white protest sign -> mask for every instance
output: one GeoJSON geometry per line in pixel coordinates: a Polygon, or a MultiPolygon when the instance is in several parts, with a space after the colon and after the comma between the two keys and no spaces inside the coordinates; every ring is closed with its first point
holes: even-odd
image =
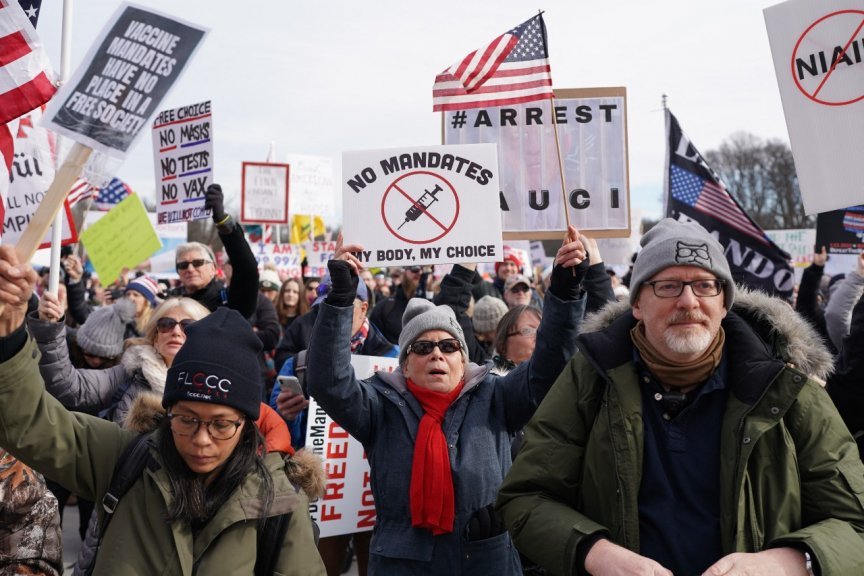
{"type": "Polygon", "coordinates": [[[336,241],[315,241],[304,244],[306,255],[307,265],[304,269],[304,276],[322,278],[328,273],[327,262],[335,255],[336,241]]]}
{"type": "Polygon", "coordinates": [[[290,166],[290,189],[289,210],[291,214],[320,215],[335,215],[336,191],[336,182],[332,159],[327,157],[310,156],[295,154],[287,154],[287,161],[290,166]]]}
{"type": "Polygon", "coordinates": [[[206,219],[211,217],[211,211],[204,208],[204,194],[208,185],[213,182],[213,150],[211,101],[161,111],[154,120],[152,134],[156,185],[158,224],[206,219]]]}
{"type": "Polygon", "coordinates": [[[302,251],[300,245],[267,243],[260,241],[256,243],[249,243],[260,269],[265,265],[273,264],[279,270],[285,272],[289,278],[302,278],[302,251]]]}
{"type": "Polygon", "coordinates": [[[860,204],[864,195],[864,165],[859,157],[864,144],[864,62],[864,37],[860,34],[864,8],[860,2],[851,3],[846,0],[792,0],[764,9],[764,15],[803,202],[806,214],[814,214],[860,204]]]}
{"type": "Polygon", "coordinates": [[[497,143],[504,238],[543,239],[563,238],[566,228],[555,128],[557,124],[564,171],[568,209],[571,222],[581,231],[595,231],[592,236],[629,236],[629,185],[627,143],[626,88],[597,88],[587,89],[555,90],[554,115],[549,101],[499,107],[447,112],[443,114],[445,144],[462,144],[484,142],[497,143]]]}
{"type": "MultiPolygon", "coordinates": [[[[38,124],[42,114],[39,108],[8,125],[11,133],[14,137],[14,153],[9,173],[9,188],[5,195],[5,213],[1,224],[3,242],[13,245],[17,244],[24,230],[33,216],[55,177],[54,158],[55,139],[53,134],[38,124]]],[[[68,203],[64,202],[62,224],[62,245],[67,245],[78,241],[74,223],[68,203]]],[[[52,224],[43,238],[39,248],[50,247],[53,228],[52,224]]]]}
{"type": "Polygon", "coordinates": [[[766,230],[765,233],[775,244],[790,255],[792,264],[794,268],[796,282],[800,282],[803,273],[803,269],[809,266],[812,262],[816,240],[816,229],[785,229],[783,230],[766,230]]]}
{"type": "MultiPolygon", "coordinates": [[[[324,458],[327,480],[324,496],[310,504],[310,514],[321,530],[321,537],[340,535],[372,530],[376,516],[371,488],[371,474],[362,444],[350,436],[323,411],[314,399],[310,398],[306,439],[313,452],[324,458]]],[[[375,372],[383,370],[391,372],[398,366],[398,358],[392,358],[352,355],[351,364],[358,379],[370,378],[375,372]]]]}
{"type": "Polygon", "coordinates": [[[501,258],[501,222],[498,216],[498,196],[497,159],[495,147],[489,143],[457,146],[440,146],[349,152],[343,153],[343,207],[345,244],[362,244],[364,251],[356,255],[366,266],[390,266],[468,262],[495,262],[501,258]]]}
{"type": "Polygon", "coordinates": [[[244,223],[288,224],[289,187],[289,165],[285,164],[246,162],[242,162],[242,169],[241,210],[240,220],[244,223]]]}
{"type": "Polygon", "coordinates": [[[162,248],[150,257],[150,271],[154,276],[163,277],[177,278],[176,263],[176,248],[180,245],[187,242],[188,231],[187,223],[182,221],[166,224],[157,224],[157,214],[147,213],[162,244],[162,248]]]}
{"type": "Polygon", "coordinates": [[[146,8],[124,3],[117,10],[93,43],[82,64],[49,103],[46,112],[47,127],[78,142],[113,157],[123,158],[151,115],[174,84],[206,35],[208,30],[146,8]]]}

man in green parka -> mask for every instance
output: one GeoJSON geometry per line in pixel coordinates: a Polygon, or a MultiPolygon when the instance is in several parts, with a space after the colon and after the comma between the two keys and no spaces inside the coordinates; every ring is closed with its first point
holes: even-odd
{"type": "Polygon", "coordinates": [[[578,342],[579,351],[558,379],[526,429],[523,447],[501,488],[497,506],[519,550],[552,574],[729,575],[864,575],[864,470],[854,442],[819,380],[831,371],[831,358],[812,329],[782,301],[735,287],[722,246],[697,223],[664,219],[642,238],[642,249],[633,267],[630,302],[615,303],[587,322],[578,342]]]}

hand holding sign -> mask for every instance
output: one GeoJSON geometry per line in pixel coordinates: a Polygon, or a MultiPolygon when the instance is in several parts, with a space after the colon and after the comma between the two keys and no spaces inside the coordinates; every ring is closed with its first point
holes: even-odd
{"type": "Polygon", "coordinates": [[[581,295],[581,284],[587,272],[590,263],[578,231],[574,226],[569,225],[567,235],[556,255],[551,279],[550,290],[554,295],[563,300],[577,300],[581,295]],[[570,268],[570,273],[565,269],[570,268]]]}
{"type": "Polygon", "coordinates": [[[22,326],[27,309],[28,302],[38,277],[34,269],[24,260],[20,259],[15,249],[10,245],[1,245],[0,250],[0,305],[5,307],[0,317],[0,337],[6,337],[22,326]]]}
{"type": "Polygon", "coordinates": [[[354,254],[363,252],[363,246],[359,244],[353,244],[343,245],[343,237],[341,233],[339,233],[336,243],[336,248],[332,260],[343,260],[348,262],[354,270],[353,275],[358,275],[363,269],[363,265],[359,259],[354,254]]]}

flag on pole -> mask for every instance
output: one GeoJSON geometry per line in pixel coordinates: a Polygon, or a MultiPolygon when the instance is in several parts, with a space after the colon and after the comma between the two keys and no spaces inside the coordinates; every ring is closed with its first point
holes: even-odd
{"type": "Polygon", "coordinates": [[[95,197],[94,208],[98,210],[105,211],[109,210],[133,193],[129,186],[115,176],[106,186],[98,190],[95,197]]]}
{"type": "Polygon", "coordinates": [[[683,131],[674,115],[667,110],[667,143],[666,215],[680,220],[685,219],[694,220],[706,228],[723,245],[733,278],[738,283],[782,297],[791,297],[794,284],[794,272],[790,263],[790,256],[773,242],[729,193],[724,185],[683,131]]]}
{"type": "Polygon", "coordinates": [[[97,191],[94,188],[86,179],[79,177],[70,189],[67,195],[67,202],[70,207],[74,206],[79,203],[92,197],[94,192],[97,191]]]}
{"type": "Polygon", "coordinates": [[[52,80],[53,74],[48,60],[42,49],[41,43],[29,18],[16,0],[0,0],[0,123],[4,124],[36,108],[50,100],[56,90],[52,80]]]}
{"type": "Polygon", "coordinates": [[[433,111],[460,110],[518,104],[551,98],[553,94],[550,66],[548,60],[548,47],[545,24],[541,13],[494,39],[491,43],[471,53],[439,74],[433,86],[433,111]]]}

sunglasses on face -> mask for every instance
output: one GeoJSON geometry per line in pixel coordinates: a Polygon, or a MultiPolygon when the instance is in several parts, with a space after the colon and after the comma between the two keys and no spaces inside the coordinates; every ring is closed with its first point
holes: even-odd
{"type": "Polygon", "coordinates": [[[197,269],[202,267],[211,261],[204,259],[194,259],[189,261],[180,261],[176,262],[176,270],[181,271],[188,269],[190,265],[197,269]]]}
{"type": "Polygon", "coordinates": [[[529,292],[530,288],[524,284],[517,284],[510,288],[511,293],[512,292],[519,293],[524,293],[529,292]]]}
{"type": "Polygon", "coordinates": [[[437,342],[429,341],[416,341],[408,347],[408,351],[420,356],[425,356],[430,354],[437,347],[445,354],[451,354],[461,350],[461,345],[459,341],[455,339],[446,339],[437,342]]]}
{"type": "Polygon", "coordinates": [[[157,320],[156,325],[157,331],[164,334],[172,332],[177,325],[179,324],[185,335],[187,327],[195,321],[191,319],[176,320],[169,317],[164,317],[157,320]]]}

